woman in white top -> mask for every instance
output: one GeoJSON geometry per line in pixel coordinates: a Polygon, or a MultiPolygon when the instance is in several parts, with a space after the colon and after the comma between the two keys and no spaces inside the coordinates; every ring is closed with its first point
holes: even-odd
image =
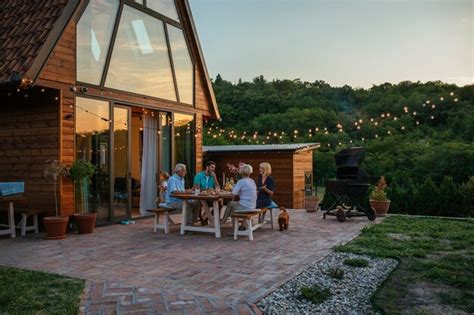
{"type": "Polygon", "coordinates": [[[232,201],[228,203],[222,222],[225,222],[230,215],[235,212],[255,211],[256,207],[257,194],[257,190],[255,182],[249,177],[253,170],[251,165],[245,164],[242,169],[241,174],[242,178],[237,182],[232,191],[233,195],[238,195],[240,198],[240,202],[232,201]]]}

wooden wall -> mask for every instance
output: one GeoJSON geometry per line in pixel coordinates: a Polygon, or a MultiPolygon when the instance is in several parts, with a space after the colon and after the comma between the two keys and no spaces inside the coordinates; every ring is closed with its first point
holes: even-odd
{"type": "Polygon", "coordinates": [[[260,162],[269,162],[272,167],[272,175],[276,184],[276,191],[273,198],[278,205],[290,208],[304,208],[304,170],[312,170],[312,151],[293,154],[293,152],[275,152],[269,151],[267,152],[249,152],[227,153],[206,153],[205,160],[212,160],[216,162],[216,172],[220,183],[222,183],[222,174],[226,172],[226,177],[230,175],[225,164],[230,163],[236,165],[241,161],[251,165],[254,169],[254,173],[251,177],[256,180],[258,176],[259,166],[260,162]]]}
{"type": "MultiPolygon", "coordinates": [[[[48,92],[41,92],[41,88],[34,88],[33,90],[17,92],[12,90],[9,97],[7,93],[2,93],[0,111],[0,181],[25,181],[25,195],[34,207],[47,214],[54,214],[54,190],[52,182],[46,181],[43,177],[43,171],[46,160],[59,159],[59,122],[57,118],[59,111],[59,100],[55,100],[48,92]],[[26,93],[28,97],[24,98],[26,93]]],[[[16,204],[18,208],[27,206],[16,204]]]]}
{"type": "Polygon", "coordinates": [[[303,209],[304,207],[304,192],[305,180],[304,176],[305,172],[309,171],[313,172],[313,156],[312,151],[303,151],[293,155],[293,202],[294,208],[303,209]]]}
{"type": "MultiPolygon", "coordinates": [[[[75,55],[76,48],[75,29],[75,23],[71,22],[66,28],[50,56],[37,81],[38,85],[54,88],[60,91],[59,101],[60,111],[57,117],[59,124],[60,141],[58,147],[60,155],[59,159],[65,164],[71,164],[74,160],[74,118],[67,118],[67,115],[74,115],[75,96],[70,88],[75,85],[76,72],[75,55]]],[[[70,215],[74,214],[74,186],[72,180],[68,178],[63,178],[60,193],[61,206],[60,209],[61,215],[70,215]]]]}

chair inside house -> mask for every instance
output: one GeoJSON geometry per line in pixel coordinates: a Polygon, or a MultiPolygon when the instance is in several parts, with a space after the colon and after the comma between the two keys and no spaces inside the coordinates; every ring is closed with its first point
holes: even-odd
{"type": "MultiPolygon", "coordinates": [[[[124,177],[116,177],[114,181],[114,201],[118,203],[124,200],[127,200],[128,198],[127,183],[127,179],[124,177]]],[[[134,192],[136,184],[136,181],[133,177],[131,180],[131,188],[134,192]]]]}

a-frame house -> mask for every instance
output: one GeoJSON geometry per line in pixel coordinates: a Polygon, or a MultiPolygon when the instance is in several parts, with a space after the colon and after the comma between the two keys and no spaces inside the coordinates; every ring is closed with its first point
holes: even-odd
{"type": "MultiPolygon", "coordinates": [[[[206,119],[219,119],[219,113],[189,5],[188,0],[2,0],[0,4],[0,136],[0,181],[25,181],[25,193],[31,206],[50,213],[54,208],[53,185],[44,179],[42,173],[45,161],[56,159],[67,165],[79,158],[90,161],[97,166],[97,173],[87,186],[87,208],[98,213],[98,223],[109,223],[131,217],[151,203],[158,175],[162,171],[171,172],[175,163],[184,163],[189,167],[188,181],[202,165],[202,126],[206,119]]],[[[62,178],[60,188],[60,215],[72,215],[81,208],[77,195],[78,191],[71,179],[62,178]]]]}

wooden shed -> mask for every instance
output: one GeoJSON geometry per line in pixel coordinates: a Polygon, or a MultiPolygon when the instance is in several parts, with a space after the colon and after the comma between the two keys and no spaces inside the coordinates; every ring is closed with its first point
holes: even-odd
{"type": "Polygon", "coordinates": [[[272,168],[272,175],[276,184],[276,192],[273,198],[278,205],[290,208],[304,208],[304,202],[305,192],[311,192],[313,188],[313,150],[319,148],[319,143],[299,143],[295,144],[242,145],[203,146],[205,160],[211,160],[216,162],[216,173],[220,182],[222,182],[224,176],[228,177],[233,175],[229,172],[227,165],[229,163],[237,166],[240,162],[252,165],[254,172],[251,177],[256,180],[258,176],[259,164],[263,162],[269,162],[272,168]]]}
{"type": "MultiPolygon", "coordinates": [[[[24,181],[26,194],[32,207],[51,213],[54,209],[53,183],[45,181],[42,171],[46,160],[57,160],[66,165],[77,159],[85,159],[93,163],[98,170],[87,189],[87,209],[97,212],[98,223],[112,223],[131,217],[144,200],[153,205],[155,201],[151,193],[144,199],[142,187],[155,186],[159,171],[171,171],[175,162],[187,163],[189,173],[187,180],[191,182],[196,169],[202,169],[202,128],[205,119],[220,119],[219,113],[189,5],[187,0],[138,1],[128,0],[33,0],[29,1],[9,0],[0,2],[2,21],[0,28],[0,181],[24,181]]],[[[60,185],[60,214],[66,216],[74,214],[82,205],[78,204],[78,190],[70,179],[62,178],[60,185]]]]}

